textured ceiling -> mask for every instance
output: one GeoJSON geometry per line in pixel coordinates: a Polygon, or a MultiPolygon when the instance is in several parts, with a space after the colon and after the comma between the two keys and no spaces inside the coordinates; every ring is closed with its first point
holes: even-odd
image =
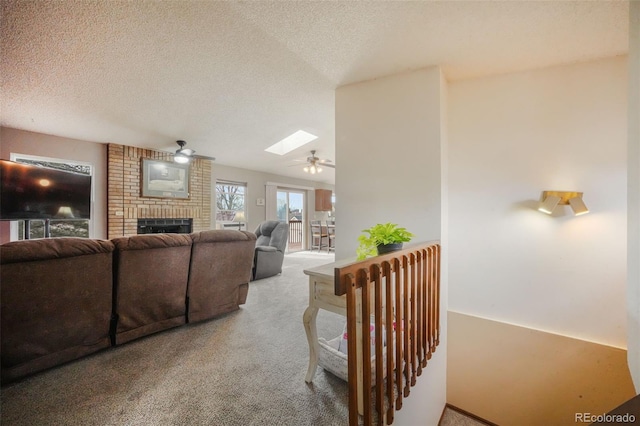
{"type": "MultiPolygon", "coordinates": [[[[148,1],[24,1],[2,0],[1,33],[1,125],[82,140],[114,143],[165,150],[176,150],[175,140],[183,139],[200,154],[217,157],[217,163],[309,179],[300,167],[288,167],[316,148],[318,157],[336,160],[334,145],[334,91],[338,86],[417,68],[440,65],[449,81],[625,54],[628,48],[628,2],[579,1],[369,2],[278,2],[148,1]],[[317,140],[282,157],[262,151],[299,128],[319,136],[317,140]]],[[[334,171],[327,170],[316,178],[333,183],[334,171]]]]}

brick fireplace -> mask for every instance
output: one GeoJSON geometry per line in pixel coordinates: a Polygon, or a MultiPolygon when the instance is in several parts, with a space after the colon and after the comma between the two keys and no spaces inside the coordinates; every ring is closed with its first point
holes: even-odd
{"type": "Polygon", "coordinates": [[[211,229],[211,161],[196,159],[191,161],[189,169],[189,199],[141,197],[141,177],[142,158],[147,158],[164,161],[173,161],[173,155],[169,153],[114,144],[108,144],[108,238],[135,235],[139,233],[139,219],[150,219],[141,223],[153,224],[155,220],[166,220],[165,224],[179,220],[191,220],[191,233],[211,229]]]}
{"type": "Polygon", "coordinates": [[[175,219],[164,218],[160,219],[138,219],[137,234],[161,233],[191,233],[193,220],[189,218],[183,218],[175,219]]]}

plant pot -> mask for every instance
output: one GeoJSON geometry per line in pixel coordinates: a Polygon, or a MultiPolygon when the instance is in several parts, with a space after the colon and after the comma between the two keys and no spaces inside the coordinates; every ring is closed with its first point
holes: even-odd
{"type": "Polygon", "coordinates": [[[403,246],[403,243],[394,243],[392,244],[388,244],[378,245],[377,248],[378,254],[380,255],[391,252],[399,250],[401,250],[403,246]]]}

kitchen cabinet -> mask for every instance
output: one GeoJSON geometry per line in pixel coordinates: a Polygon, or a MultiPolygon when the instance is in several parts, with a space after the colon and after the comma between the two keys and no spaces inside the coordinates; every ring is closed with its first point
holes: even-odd
{"type": "Polygon", "coordinates": [[[315,211],[332,211],[332,191],[327,189],[315,189],[315,211]]]}

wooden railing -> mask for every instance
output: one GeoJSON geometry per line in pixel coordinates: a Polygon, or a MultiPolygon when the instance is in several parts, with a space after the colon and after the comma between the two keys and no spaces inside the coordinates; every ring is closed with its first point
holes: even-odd
{"type": "Polygon", "coordinates": [[[303,228],[303,222],[301,221],[289,220],[289,243],[296,244],[302,244],[303,228]]]}
{"type": "Polygon", "coordinates": [[[372,408],[373,404],[376,424],[393,424],[394,412],[401,409],[403,399],[409,396],[411,387],[415,384],[439,343],[440,267],[440,246],[438,241],[414,245],[402,250],[368,259],[335,269],[335,295],[346,295],[347,303],[349,413],[349,425],[358,425],[358,413],[363,415],[364,425],[371,425],[374,420],[372,408]],[[371,402],[372,372],[372,355],[375,355],[375,404],[371,402]],[[371,353],[371,317],[375,324],[374,354],[371,353]]]}

